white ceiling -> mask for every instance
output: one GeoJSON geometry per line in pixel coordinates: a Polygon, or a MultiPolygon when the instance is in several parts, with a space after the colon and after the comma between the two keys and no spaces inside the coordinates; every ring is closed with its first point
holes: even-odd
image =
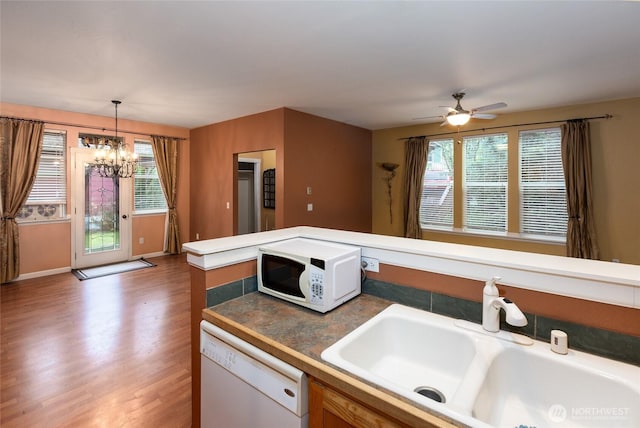
{"type": "Polygon", "coordinates": [[[450,94],[464,88],[467,93],[462,106],[468,109],[501,101],[509,105],[500,113],[640,96],[640,2],[454,1],[263,2],[164,1],[48,2],[0,1],[1,27],[0,101],[108,116],[113,116],[112,98],[124,101],[118,111],[121,118],[193,128],[284,106],[370,129],[423,123],[412,118],[439,115],[447,111],[439,106],[455,104],[450,94]]]}

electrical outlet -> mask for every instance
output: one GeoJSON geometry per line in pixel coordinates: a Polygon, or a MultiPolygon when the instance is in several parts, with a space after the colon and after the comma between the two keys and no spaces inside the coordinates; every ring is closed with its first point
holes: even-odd
{"type": "Polygon", "coordinates": [[[199,233],[196,233],[195,235],[195,239],[197,240],[201,239],[199,237],[199,233]]]}
{"type": "Polygon", "coordinates": [[[139,244],[144,244],[144,237],[139,237],[139,244]]]}
{"type": "Polygon", "coordinates": [[[379,263],[378,259],[367,257],[361,257],[361,263],[365,271],[378,272],[379,272],[379,263]]]}

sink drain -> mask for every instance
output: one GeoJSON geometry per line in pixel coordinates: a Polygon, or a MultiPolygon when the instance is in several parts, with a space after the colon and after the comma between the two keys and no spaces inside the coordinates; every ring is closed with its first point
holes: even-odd
{"type": "Polygon", "coordinates": [[[422,386],[417,388],[413,391],[437,402],[443,403],[447,402],[445,397],[444,394],[437,389],[432,387],[422,386]]]}

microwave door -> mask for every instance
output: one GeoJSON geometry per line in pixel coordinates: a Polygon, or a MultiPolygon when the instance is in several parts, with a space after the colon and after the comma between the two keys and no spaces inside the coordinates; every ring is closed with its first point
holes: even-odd
{"type": "Polygon", "coordinates": [[[305,298],[300,285],[305,273],[305,265],[294,260],[274,255],[263,255],[262,262],[262,269],[263,285],[268,288],[282,294],[301,298],[305,298]]]}

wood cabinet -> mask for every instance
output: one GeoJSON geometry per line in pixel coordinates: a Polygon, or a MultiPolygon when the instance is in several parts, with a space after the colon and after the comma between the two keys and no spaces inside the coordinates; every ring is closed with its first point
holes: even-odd
{"type": "Polygon", "coordinates": [[[359,402],[321,383],[314,379],[309,378],[309,428],[384,428],[407,427],[409,426],[401,423],[380,414],[359,402]]]}

